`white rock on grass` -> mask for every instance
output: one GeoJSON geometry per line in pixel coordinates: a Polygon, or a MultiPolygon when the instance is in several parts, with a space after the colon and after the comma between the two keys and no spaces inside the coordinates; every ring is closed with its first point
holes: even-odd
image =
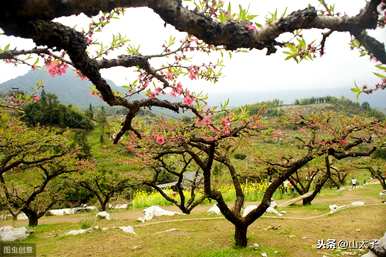
{"type": "MultiPolygon", "coordinates": [[[[274,201],[272,201],[270,205],[267,209],[266,212],[268,213],[272,213],[278,216],[283,216],[284,211],[283,213],[282,213],[276,210],[277,206],[278,206],[276,202],[274,201]]],[[[247,216],[250,212],[258,207],[257,205],[249,205],[245,207],[242,215],[243,217],[247,216]]]]}
{"type": "Polygon", "coordinates": [[[92,206],[82,205],[83,206],[75,207],[74,209],[74,213],[90,212],[98,209],[97,208],[96,206],[92,206]]]}
{"type": "Polygon", "coordinates": [[[58,216],[69,215],[75,214],[76,210],[75,208],[66,208],[62,209],[53,209],[48,211],[49,214],[54,216],[58,216]]]}
{"type": "Polygon", "coordinates": [[[276,202],[277,201],[271,201],[270,206],[270,207],[275,209],[279,206],[278,205],[276,202]]]}
{"type": "Polygon", "coordinates": [[[103,212],[98,212],[96,215],[97,218],[102,219],[111,220],[111,217],[109,213],[105,211],[101,211],[103,212]]]}
{"type": "Polygon", "coordinates": [[[331,205],[329,205],[330,212],[331,214],[336,212],[341,209],[345,207],[345,205],[337,206],[339,205],[333,204],[331,205]]]}
{"type": "Polygon", "coordinates": [[[268,207],[266,211],[266,212],[275,214],[275,215],[279,216],[283,216],[283,214],[279,212],[275,209],[271,207],[268,207]]]}
{"type": "Polygon", "coordinates": [[[25,227],[21,227],[15,228],[11,226],[3,226],[5,227],[0,227],[0,241],[10,241],[21,240],[26,238],[29,236],[29,232],[28,231],[25,227]]]}
{"type": "Polygon", "coordinates": [[[93,211],[97,210],[97,207],[95,206],[87,206],[86,205],[85,210],[89,211],[93,211]]]}
{"type": "Polygon", "coordinates": [[[333,205],[329,205],[330,213],[335,213],[337,211],[338,207],[336,204],[331,204],[333,205]]]}
{"type": "Polygon", "coordinates": [[[113,209],[127,209],[128,208],[128,204],[127,203],[125,204],[117,204],[113,206],[113,209]]]}
{"type": "Polygon", "coordinates": [[[72,208],[54,209],[49,210],[47,213],[47,215],[57,216],[72,215],[77,213],[95,211],[93,210],[97,210],[97,207],[93,206],[92,206],[83,205],[78,207],[72,208]]]}
{"type": "Polygon", "coordinates": [[[217,205],[216,204],[214,205],[210,208],[209,208],[207,212],[210,214],[219,215],[221,215],[221,212],[217,205]]]}
{"type": "Polygon", "coordinates": [[[92,228],[87,228],[87,229],[71,230],[65,233],[65,235],[77,235],[87,233],[92,231],[92,228]]]}
{"type": "Polygon", "coordinates": [[[152,207],[145,208],[144,211],[144,216],[137,219],[139,221],[143,222],[152,220],[154,217],[167,216],[173,216],[180,213],[173,211],[171,211],[165,210],[158,206],[150,206],[152,207]]]}
{"type": "Polygon", "coordinates": [[[28,219],[27,215],[23,212],[19,213],[21,214],[18,214],[16,219],[19,220],[28,220],[28,219]]]}
{"type": "Polygon", "coordinates": [[[250,247],[256,249],[257,249],[261,246],[257,243],[252,244],[250,247]]]}
{"type": "Polygon", "coordinates": [[[355,201],[350,204],[355,207],[364,206],[365,204],[365,202],[361,201],[355,201]]]}
{"type": "Polygon", "coordinates": [[[251,211],[257,208],[257,205],[249,205],[245,207],[242,214],[243,217],[247,216],[251,211]]]}
{"type": "Polygon", "coordinates": [[[131,226],[121,226],[119,227],[123,232],[131,234],[136,234],[133,227],[131,226]]]}

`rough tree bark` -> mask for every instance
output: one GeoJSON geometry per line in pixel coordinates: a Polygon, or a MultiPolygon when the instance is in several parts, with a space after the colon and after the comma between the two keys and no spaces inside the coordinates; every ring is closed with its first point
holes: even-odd
{"type": "Polygon", "coordinates": [[[28,218],[29,227],[30,226],[37,226],[38,224],[38,222],[39,216],[37,212],[29,208],[24,208],[23,207],[22,212],[24,212],[28,218]]]}
{"type": "Polygon", "coordinates": [[[194,35],[209,44],[226,46],[227,49],[234,50],[240,48],[268,49],[268,54],[276,51],[275,46],[280,45],[276,40],[279,35],[299,29],[309,29],[313,28],[349,32],[362,41],[365,46],[370,47],[377,46],[370,49],[382,62],[386,62],[385,50],[378,46],[381,43],[362,33],[367,29],[376,29],[378,17],[377,8],[381,0],[370,0],[359,14],[351,17],[345,16],[337,16],[319,15],[314,7],[309,7],[292,13],[273,24],[262,28],[254,33],[250,33],[242,23],[231,21],[223,24],[194,10],[183,7],[180,0],[148,0],[140,1],[136,0],[114,1],[103,0],[99,1],[94,0],[90,1],[71,0],[67,1],[51,1],[39,0],[33,1],[22,0],[4,3],[0,15],[0,26],[8,35],[23,36],[31,35],[31,28],[36,20],[48,21],[57,17],[83,13],[92,17],[102,11],[107,12],[118,7],[149,7],[166,22],[172,25],[178,30],[194,35]]]}
{"type": "Polygon", "coordinates": [[[216,150],[216,143],[210,142],[208,147],[206,147],[195,144],[193,145],[206,153],[207,157],[203,160],[193,151],[187,149],[187,151],[202,169],[204,173],[204,190],[206,195],[217,202],[218,207],[225,218],[234,225],[235,229],[234,237],[236,247],[246,247],[248,242],[247,237],[247,231],[249,226],[255,221],[262,216],[270,205],[274,193],[280,186],[280,185],[299,169],[315,158],[311,155],[307,155],[296,161],[283,172],[274,179],[265,192],[262,200],[258,206],[244,217],[241,216],[241,211],[244,201],[244,195],[241,189],[239,181],[237,176],[236,171],[227,158],[223,156],[219,156],[216,150]],[[231,176],[236,193],[236,198],[234,208],[230,209],[219,191],[213,189],[211,183],[211,175],[213,163],[215,160],[227,166],[231,176]]]}
{"type": "Polygon", "coordinates": [[[331,168],[330,164],[329,155],[327,154],[325,158],[326,173],[324,174],[322,178],[319,179],[312,194],[310,196],[303,199],[303,205],[310,205],[311,203],[320,192],[323,187],[330,177],[331,175],[331,168]]]}
{"type": "Polygon", "coordinates": [[[243,224],[236,224],[235,227],[235,233],[234,238],[236,247],[246,247],[247,245],[247,232],[248,226],[247,226],[243,224]]]}
{"type": "Polygon", "coordinates": [[[377,170],[372,167],[366,167],[370,172],[373,177],[375,178],[379,181],[381,185],[383,190],[386,190],[386,178],[383,174],[382,176],[382,171],[379,167],[377,170]]]}
{"type": "Polygon", "coordinates": [[[8,59],[12,56],[26,54],[26,52],[49,55],[50,49],[59,50],[65,50],[70,59],[71,65],[78,70],[92,82],[100,93],[103,100],[111,106],[123,106],[129,110],[121,129],[113,143],[117,143],[124,133],[130,129],[140,137],[139,133],[132,127],[132,121],[142,108],[159,107],[168,109],[175,112],[190,110],[200,117],[199,113],[191,106],[180,103],[173,103],[155,98],[133,101],[129,101],[123,97],[114,95],[110,86],[101,75],[100,70],[117,66],[128,67],[138,67],[169,87],[167,80],[159,73],[155,72],[150,65],[149,56],[122,55],[115,59],[107,60],[94,60],[87,54],[87,40],[83,34],[71,28],[52,21],[54,18],[83,13],[89,16],[97,15],[100,11],[107,12],[117,8],[127,8],[148,7],[156,13],[167,23],[173,26],[178,30],[194,36],[213,46],[220,46],[230,50],[245,48],[250,49],[267,49],[267,54],[275,53],[277,49],[286,45],[277,40],[282,34],[303,29],[327,29],[333,32],[348,32],[360,41],[369,53],[381,62],[386,64],[386,55],[384,44],[366,34],[366,30],[377,28],[379,15],[377,7],[381,4],[381,0],[370,0],[356,16],[320,15],[314,7],[310,6],[302,10],[295,11],[273,23],[251,32],[243,22],[231,21],[222,23],[204,14],[184,6],[181,0],[125,0],[121,1],[99,0],[84,1],[78,0],[68,0],[64,1],[54,0],[20,0],[4,2],[0,11],[0,27],[6,35],[33,39],[39,48],[25,51],[10,50],[0,54],[0,59],[8,59]],[[40,49],[41,45],[46,49],[40,49]]]}

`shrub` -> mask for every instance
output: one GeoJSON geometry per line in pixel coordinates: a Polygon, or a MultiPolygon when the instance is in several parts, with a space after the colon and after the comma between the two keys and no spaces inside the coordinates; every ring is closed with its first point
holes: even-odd
{"type": "Polygon", "coordinates": [[[235,159],[242,160],[246,159],[247,155],[240,153],[236,153],[234,156],[235,159]]]}
{"type": "Polygon", "coordinates": [[[94,225],[95,221],[91,219],[82,219],[80,222],[80,228],[82,229],[86,229],[92,227],[94,225]]]}
{"type": "Polygon", "coordinates": [[[73,128],[86,129],[88,130],[93,128],[93,126],[90,119],[83,114],[73,108],[73,107],[60,104],[56,96],[52,94],[46,94],[43,90],[40,100],[36,102],[27,104],[23,107],[25,114],[23,119],[31,126],[43,125],[44,126],[48,125],[52,126],[56,126],[64,128],[73,128]]]}

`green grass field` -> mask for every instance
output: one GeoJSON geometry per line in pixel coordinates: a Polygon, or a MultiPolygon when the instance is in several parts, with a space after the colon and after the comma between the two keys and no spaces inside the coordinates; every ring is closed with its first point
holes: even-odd
{"type": "MultiPolygon", "coordinates": [[[[157,218],[147,223],[142,224],[134,221],[143,214],[141,209],[119,210],[112,211],[112,221],[95,220],[95,213],[89,213],[65,216],[51,216],[42,218],[31,236],[22,242],[35,243],[37,246],[37,253],[39,257],[62,257],[66,256],[77,257],[93,256],[98,257],[141,256],[179,256],[183,257],[188,256],[217,257],[228,256],[261,256],[263,252],[270,256],[294,257],[327,256],[360,256],[365,251],[357,250],[316,250],[317,239],[360,240],[380,238],[386,230],[386,205],[381,203],[379,196],[380,185],[367,185],[352,191],[347,189],[341,192],[329,190],[323,192],[315,201],[313,205],[305,207],[297,205],[282,209],[288,212],[281,218],[267,214],[250,226],[248,233],[249,245],[259,244],[258,248],[249,247],[240,250],[232,248],[233,240],[233,226],[220,216],[210,216],[206,212],[210,205],[201,205],[189,216],[185,215],[157,218]],[[344,205],[358,200],[364,201],[366,205],[362,207],[349,208],[332,215],[323,215],[329,212],[328,204],[344,205]],[[79,229],[91,225],[109,229],[105,231],[95,230],[89,233],[75,236],[66,236],[64,232],[74,229],[79,229]],[[116,227],[131,225],[135,227],[136,235],[126,234],[116,227]]],[[[27,224],[23,221],[3,221],[0,225],[8,224],[18,226],[27,224]]],[[[176,210],[172,206],[164,208],[176,210]]]]}

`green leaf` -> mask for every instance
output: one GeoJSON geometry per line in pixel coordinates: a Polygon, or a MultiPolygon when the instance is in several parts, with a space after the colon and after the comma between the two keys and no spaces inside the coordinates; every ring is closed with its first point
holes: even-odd
{"type": "Polygon", "coordinates": [[[130,90],[131,89],[130,85],[126,84],[125,84],[121,86],[123,87],[121,88],[127,89],[125,90],[130,90]]]}
{"type": "Polygon", "coordinates": [[[232,12],[232,10],[231,3],[229,2],[228,4],[227,11],[230,16],[232,12]]]}
{"type": "Polygon", "coordinates": [[[384,75],[379,73],[373,72],[373,74],[382,79],[385,79],[386,77],[386,75],[384,75]]]}
{"type": "Polygon", "coordinates": [[[386,72],[386,66],[384,65],[380,64],[375,66],[377,67],[377,68],[386,72]]]}
{"type": "Polygon", "coordinates": [[[38,56],[33,64],[33,66],[35,66],[39,63],[39,59],[38,56]]]}
{"type": "Polygon", "coordinates": [[[5,52],[9,50],[10,48],[10,43],[8,43],[4,48],[3,52],[4,51],[5,52]]]}
{"type": "Polygon", "coordinates": [[[228,19],[228,18],[225,14],[224,12],[221,12],[218,18],[220,22],[221,23],[225,23],[228,19]]]}
{"type": "Polygon", "coordinates": [[[362,90],[359,86],[355,85],[355,87],[351,88],[351,90],[356,96],[357,100],[359,100],[359,97],[362,92],[362,90]]]}

